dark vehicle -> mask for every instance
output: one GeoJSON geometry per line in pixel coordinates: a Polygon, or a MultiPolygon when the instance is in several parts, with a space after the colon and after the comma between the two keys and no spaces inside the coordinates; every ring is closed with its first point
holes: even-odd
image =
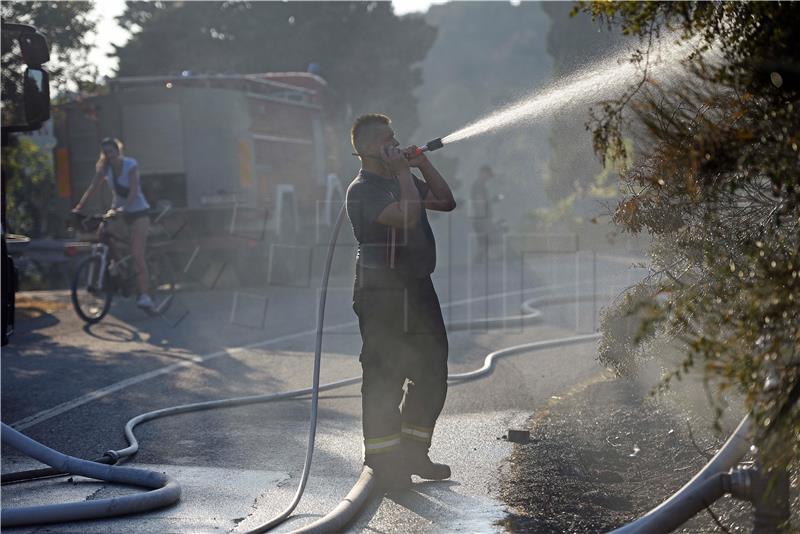
{"type": "MultiPolygon", "coordinates": [[[[13,139],[11,134],[38,130],[50,116],[49,74],[41,66],[49,60],[49,47],[45,37],[32,26],[2,22],[2,147],[7,146],[13,139]]],[[[6,173],[4,168],[2,175],[2,255],[0,259],[2,263],[2,345],[6,345],[14,329],[15,295],[17,287],[16,271],[8,250],[6,212],[6,173]]],[[[26,243],[26,238],[19,238],[17,242],[26,243]]]]}

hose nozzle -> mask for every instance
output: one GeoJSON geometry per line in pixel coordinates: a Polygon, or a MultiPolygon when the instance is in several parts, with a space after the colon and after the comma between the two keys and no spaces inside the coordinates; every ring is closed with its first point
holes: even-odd
{"type": "Polygon", "coordinates": [[[434,151],[439,149],[443,147],[444,145],[441,138],[437,138],[430,141],[423,146],[417,148],[415,152],[411,155],[414,157],[418,156],[424,152],[434,151]]]}
{"type": "Polygon", "coordinates": [[[430,141],[423,147],[423,151],[434,151],[440,149],[444,146],[441,138],[437,138],[430,141]]]}

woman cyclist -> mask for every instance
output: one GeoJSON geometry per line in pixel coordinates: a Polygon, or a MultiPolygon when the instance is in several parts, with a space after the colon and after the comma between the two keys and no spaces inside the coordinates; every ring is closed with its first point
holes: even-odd
{"type": "Polygon", "coordinates": [[[95,174],[90,185],[72,212],[80,213],[86,203],[101,186],[105,178],[112,191],[112,206],[107,215],[121,214],[130,231],[131,254],[134,260],[137,274],[138,298],[136,304],[141,308],[148,310],[155,308],[149,293],[149,278],[145,259],[146,243],[150,222],[148,215],[149,205],[142,192],[137,161],[132,158],[123,156],[123,145],[118,139],[109,137],[102,140],[100,145],[101,151],[95,167],[95,174]]]}

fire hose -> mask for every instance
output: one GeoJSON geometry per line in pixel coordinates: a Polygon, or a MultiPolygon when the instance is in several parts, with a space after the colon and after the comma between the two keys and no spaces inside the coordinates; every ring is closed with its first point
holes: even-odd
{"type": "MultiPolygon", "coordinates": [[[[3,424],[3,442],[51,466],[52,470],[39,470],[17,474],[14,478],[18,480],[40,476],[55,476],[67,473],[116,482],[132,484],[156,489],[145,493],[113,499],[3,510],[2,527],[59,522],[127,514],[166,506],[177,501],[180,494],[180,486],[169,476],[128,467],[115,466],[69,457],[35,442],[3,424]]],[[[282,512],[269,521],[249,531],[253,533],[264,532],[284,522],[292,513],[301,499],[307,483],[313,456],[317,421],[319,393],[361,382],[360,376],[320,385],[321,353],[325,309],[328,283],[336,241],[344,218],[342,207],[334,226],[324,269],[318,307],[314,365],[311,387],[271,394],[241,397],[189,404],[160,409],[138,415],[125,424],[125,434],[130,446],[106,453],[103,461],[114,462],[134,455],[140,448],[133,429],[141,423],[163,417],[197,411],[248,405],[311,395],[311,411],[306,453],[302,474],[292,501],[282,512]]],[[[707,479],[734,464],[748,449],[742,450],[749,423],[746,418],[725,446],[701,472],[675,496],[639,521],[649,517],[649,525],[657,524],[662,514],[669,514],[707,479]]],[[[600,335],[595,333],[522,344],[492,352],[485,357],[482,367],[472,371],[448,375],[448,382],[457,383],[485,377],[492,373],[498,360],[507,356],[597,340],[600,335]]],[[[365,468],[357,483],[342,503],[325,517],[295,532],[328,532],[339,529],[349,522],[370,494],[374,485],[369,468],[365,468]]],[[[478,321],[482,326],[489,327],[517,322],[528,323],[539,320],[541,313],[536,306],[576,301],[576,296],[562,297],[542,297],[525,300],[519,316],[489,318],[478,321]]],[[[448,323],[449,330],[472,328],[475,324],[474,320],[448,323]]],[[[638,526],[632,530],[620,529],[624,533],[639,531],[638,526]]],[[[597,297],[593,295],[585,295],[577,299],[597,297]]]]}

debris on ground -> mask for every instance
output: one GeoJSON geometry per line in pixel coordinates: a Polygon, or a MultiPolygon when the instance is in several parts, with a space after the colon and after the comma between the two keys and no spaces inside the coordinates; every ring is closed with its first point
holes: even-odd
{"type": "MultiPolygon", "coordinates": [[[[501,475],[500,494],[509,508],[509,516],[501,523],[509,532],[529,532],[538,534],[607,532],[632,521],[659,504],[682,486],[707,462],[707,451],[715,451],[728,436],[714,434],[708,423],[650,396],[637,385],[622,379],[613,379],[589,385],[585,390],[549,405],[546,415],[536,414],[531,418],[531,443],[516,446],[509,466],[501,475]]],[[[725,497],[687,523],[680,532],[726,532],[748,532],[753,528],[750,504],[725,497]]],[[[793,526],[799,526],[800,490],[796,472],[793,477],[793,526]]]]}

